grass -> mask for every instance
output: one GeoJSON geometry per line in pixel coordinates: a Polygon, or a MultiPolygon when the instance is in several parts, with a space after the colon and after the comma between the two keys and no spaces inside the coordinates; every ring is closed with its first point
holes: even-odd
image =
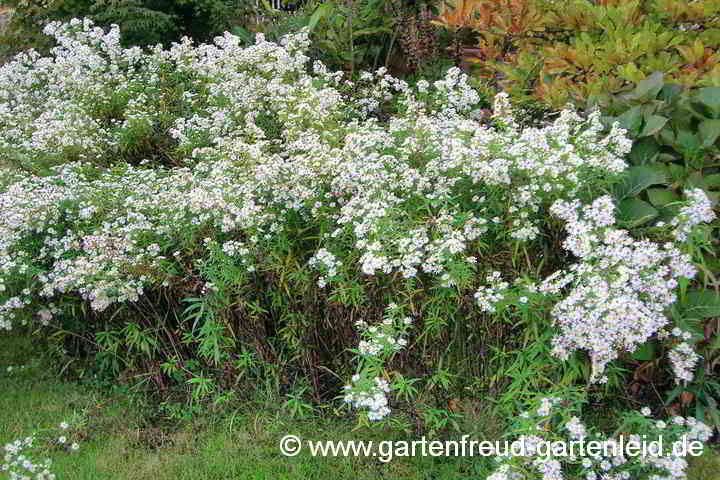
{"type": "MultiPolygon", "coordinates": [[[[45,453],[53,460],[53,471],[59,479],[87,480],[108,479],[158,480],[173,479],[377,479],[397,478],[449,480],[484,477],[489,460],[485,458],[428,457],[398,458],[386,463],[372,457],[312,457],[305,448],[298,456],[289,458],[279,454],[279,440],[288,433],[309,440],[382,440],[402,438],[402,434],[364,429],[352,431],[354,424],[348,419],[314,417],[306,420],[292,420],[282,409],[242,405],[221,414],[213,413],[183,422],[158,421],[157,413],[132,397],[124,394],[109,394],[77,383],[64,381],[57,376],[32,342],[22,336],[0,336],[0,381],[3,387],[0,396],[0,444],[23,438],[38,429],[57,427],[61,421],[84,418],[84,424],[68,434],[80,442],[81,449],[75,453],[51,446],[45,453]],[[12,372],[7,372],[7,366],[13,366],[12,372]]],[[[720,472],[720,457],[712,453],[694,459],[691,480],[715,480],[720,472]]],[[[478,430],[469,433],[477,439],[483,433],[478,430]]]]}

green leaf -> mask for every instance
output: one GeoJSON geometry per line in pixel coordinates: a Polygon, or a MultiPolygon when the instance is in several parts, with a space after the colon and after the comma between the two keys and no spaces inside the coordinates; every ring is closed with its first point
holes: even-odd
{"type": "Polygon", "coordinates": [[[642,126],[643,118],[642,106],[635,106],[625,112],[616,118],[620,125],[624,128],[633,136],[639,136],[639,133],[642,126]]]}
{"type": "Polygon", "coordinates": [[[328,14],[332,7],[330,3],[324,3],[319,5],[313,14],[312,14],[308,23],[308,31],[312,32],[317,24],[328,14]]]}
{"type": "Polygon", "coordinates": [[[712,174],[710,175],[705,175],[702,180],[702,185],[701,186],[709,190],[714,189],[720,187],[720,174],[712,174]]]}
{"type": "Polygon", "coordinates": [[[249,44],[253,43],[254,36],[247,30],[239,26],[232,27],[231,33],[239,37],[244,43],[249,44]]]}
{"type": "Polygon", "coordinates": [[[679,182],[684,180],[686,174],[684,166],[674,163],[668,163],[667,168],[670,175],[672,182],[679,182]]]}
{"type": "Polygon", "coordinates": [[[720,135],[720,119],[711,119],[703,121],[699,124],[699,129],[700,135],[702,139],[702,146],[706,148],[710,147],[714,145],[720,135]]]}
{"type": "Polygon", "coordinates": [[[699,137],[692,132],[688,130],[684,129],[677,130],[675,141],[675,147],[681,147],[677,150],[688,152],[696,152],[701,148],[702,144],[699,137]]]}
{"type": "Polygon", "coordinates": [[[671,146],[675,145],[676,139],[676,134],[671,128],[667,128],[660,131],[659,136],[661,143],[666,145],[671,146]]]}
{"type": "Polygon", "coordinates": [[[652,342],[648,342],[641,345],[635,350],[631,356],[634,360],[643,361],[649,361],[655,358],[655,347],[652,342]]]}
{"type": "Polygon", "coordinates": [[[376,27],[374,28],[367,28],[358,30],[353,32],[353,37],[357,37],[369,35],[375,35],[381,33],[389,33],[392,31],[388,28],[384,27],[376,27]]]}
{"type": "Polygon", "coordinates": [[[654,72],[645,79],[638,83],[635,89],[629,93],[628,98],[640,101],[648,101],[656,98],[663,87],[663,82],[664,74],[661,72],[654,72]]]}
{"type": "Polygon", "coordinates": [[[667,183],[667,172],[663,165],[659,164],[649,164],[630,167],[626,172],[626,177],[615,188],[615,196],[617,200],[622,200],[637,195],[647,188],[653,185],[667,183]]]}
{"type": "Polygon", "coordinates": [[[685,89],[682,85],[676,84],[665,84],[662,89],[657,96],[658,100],[661,100],[667,102],[671,102],[678,98],[679,96],[685,89]]]}
{"type": "Polygon", "coordinates": [[[667,118],[659,115],[653,115],[644,118],[644,124],[640,136],[642,137],[654,135],[658,132],[664,127],[668,120],[667,118]]]}
{"type": "Polygon", "coordinates": [[[720,296],[711,290],[703,289],[705,290],[693,290],[688,292],[685,303],[685,313],[690,315],[699,316],[704,318],[720,316],[720,296]]]}
{"type": "Polygon", "coordinates": [[[700,188],[703,182],[704,178],[703,179],[702,171],[698,170],[695,170],[690,172],[687,176],[685,180],[685,188],[700,188]]]}
{"type": "Polygon", "coordinates": [[[696,93],[693,97],[693,100],[703,105],[710,113],[712,117],[716,119],[720,118],[720,87],[707,87],[698,89],[696,93]]]}
{"type": "Polygon", "coordinates": [[[629,154],[628,153],[628,158],[633,165],[641,165],[653,162],[660,150],[660,146],[654,137],[648,136],[635,141],[629,154]]]}
{"type": "Polygon", "coordinates": [[[629,228],[637,227],[646,223],[658,216],[658,210],[648,203],[637,198],[627,198],[618,204],[619,220],[626,224],[629,228]]]}
{"type": "Polygon", "coordinates": [[[647,194],[651,204],[656,207],[662,207],[666,205],[671,202],[678,201],[680,198],[678,194],[672,190],[664,188],[653,188],[647,190],[647,194]]]}

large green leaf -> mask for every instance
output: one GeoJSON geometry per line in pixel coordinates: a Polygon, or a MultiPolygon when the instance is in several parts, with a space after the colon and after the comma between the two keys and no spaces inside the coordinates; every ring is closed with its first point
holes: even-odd
{"type": "Polygon", "coordinates": [[[705,175],[702,180],[702,187],[703,187],[709,190],[716,189],[720,187],[720,174],[711,174],[709,175],[705,175]]]}
{"type": "Polygon", "coordinates": [[[648,342],[641,345],[635,350],[631,356],[634,360],[643,361],[649,361],[655,358],[655,347],[652,342],[648,342]]]}
{"type": "Polygon", "coordinates": [[[615,186],[614,192],[616,200],[622,200],[637,195],[650,186],[654,185],[667,183],[667,169],[661,164],[650,164],[646,165],[640,165],[631,167],[626,171],[626,175],[623,180],[615,186]]]}
{"type": "Polygon", "coordinates": [[[658,210],[648,203],[637,198],[627,198],[618,204],[619,220],[631,228],[640,226],[650,221],[658,216],[658,210]]]}
{"type": "Polygon", "coordinates": [[[668,120],[667,118],[659,115],[652,115],[644,118],[643,126],[640,135],[642,137],[654,135],[658,132],[664,127],[668,120]]]}
{"type": "Polygon", "coordinates": [[[711,115],[711,117],[716,119],[720,118],[720,87],[707,87],[698,89],[693,98],[693,103],[698,103],[705,107],[711,115]]]}
{"type": "Polygon", "coordinates": [[[669,102],[676,100],[685,89],[682,85],[676,84],[665,84],[662,89],[657,96],[658,100],[669,102]]]}
{"type": "Polygon", "coordinates": [[[674,148],[682,153],[683,152],[695,152],[701,149],[702,145],[699,135],[697,135],[692,131],[684,129],[679,129],[676,133],[674,148]]]}
{"type": "Polygon", "coordinates": [[[649,136],[641,138],[633,143],[632,149],[628,155],[628,158],[633,165],[641,165],[653,162],[660,150],[660,146],[654,137],[649,136]]]}
{"type": "Polygon", "coordinates": [[[652,188],[647,190],[647,194],[651,204],[656,207],[662,207],[672,202],[677,201],[680,199],[679,195],[672,190],[665,188],[652,188]]]}
{"type": "Polygon", "coordinates": [[[637,137],[641,130],[643,122],[643,110],[642,106],[634,106],[616,118],[616,119],[624,129],[628,130],[631,135],[637,137]]]}
{"type": "Polygon", "coordinates": [[[656,98],[663,87],[664,83],[663,81],[664,75],[662,72],[654,72],[645,79],[638,83],[635,89],[629,93],[628,98],[639,101],[648,101],[656,98]]]}
{"type": "Polygon", "coordinates": [[[702,290],[693,290],[688,292],[685,303],[684,303],[686,315],[695,316],[704,318],[720,316],[720,296],[713,291],[704,289],[702,290]]]}
{"type": "Polygon", "coordinates": [[[709,120],[702,121],[699,125],[699,129],[700,135],[702,139],[702,146],[706,148],[710,147],[714,145],[720,135],[720,119],[707,119],[709,120]]]}

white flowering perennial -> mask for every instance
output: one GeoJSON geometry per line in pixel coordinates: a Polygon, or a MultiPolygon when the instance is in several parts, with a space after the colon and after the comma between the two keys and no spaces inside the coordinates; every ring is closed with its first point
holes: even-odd
{"type": "Polygon", "coordinates": [[[342,266],[342,262],[338,260],[336,256],[324,248],[320,248],[315,254],[308,263],[312,267],[323,269],[326,273],[319,278],[317,283],[320,288],[324,288],[329,280],[333,279],[337,274],[337,268],[342,266]]]}
{"type": "MultiPolygon", "coordinates": [[[[458,69],[451,69],[446,79],[426,88],[424,101],[405,85],[382,72],[365,76],[383,99],[396,98],[402,112],[381,126],[367,105],[343,94],[346,84],[317,64],[313,75],[306,72],[307,34],[288,36],[280,46],[258,37],[256,45],[241,49],[238,38],[227,33],[210,45],[193,46],[189,40],[149,52],[120,48],[116,26],[106,33],[86,20],[51,24],[44,30],[59,42],[51,57],[41,58],[31,51],[0,67],[0,151],[40,166],[76,158],[79,162],[52,167],[49,176],[29,176],[8,186],[0,195],[3,217],[0,223],[0,277],[4,291],[0,307],[0,327],[9,329],[16,314],[36,308],[38,298],[77,293],[98,312],[117,302],[136,301],[148,286],[168,281],[162,267],[173,260],[166,248],[188,231],[214,228],[225,237],[223,249],[230,255],[248,256],[296,220],[323,225],[322,245],[310,263],[325,270],[318,282],[323,285],[349,265],[328,253],[351,245],[358,253],[360,270],[367,275],[400,273],[408,279],[421,272],[437,276],[445,287],[455,285],[459,263],[473,268],[475,259],[466,255],[474,241],[502,239],[508,226],[512,239],[527,240],[537,237],[542,208],[555,198],[573,197],[580,185],[622,171],[629,143],[620,129],[598,140],[599,118],[593,115],[587,123],[570,110],[545,129],[497,131],[470,119],[478,97],[458,69]],[[89,163],[109,162],[131,139],[141,137],[160,122],[158,108],[168,94],[161,87],[170,74],[184,78],[179,110],[193,113],[176,118],[170,132],[176,143],[175,155],[192,166],[153,170],[128,165],[97,171],[89,163]],[[10,286],[10,279],[33,278],[32,288],[10,286]],[[282,126],[278,135],[268,131],[268,117],[282,126]]],[[[47,309],[30,311],[49,323],[47,309]]]]}
{"type": "MultiPolygon", "coordinates": [[[[80,449],[79,444],[75,442],[67,444],[68,440],[65,435],[55,436],[51,429],[46,429],[27,437],[5,444],[2,450],[3,457],[0,463],[0,472],[7,474],[10,480],[54,480],[57,476],[50,471],[52,463],[50,457],[38,462],[33,457],[45,448],[41,444],[54,443],[68,451],[74,452],[80,449]]],[[[66,422],[62,422],[59,426],[61,431],[67,431],[71,426],[66,422]]]]}
{"type": "MultiPolygon", "coordinates": [[[[472,287],[480,310],[492,314],[500,301],[528,304],[528,296],[504,298],[508,283],[481,260],[509,243],[521,249],[543,240],[549,210],[567,223],[566,247],[580,259],[579,263],[546,279],[540,292],[560,297],[552,316],[561,333],[555,341],[555,352],[562,358],[579,349],[591,353],[594,380],[620,351],[631,351],[668,323],[663,311],[674,301],[677,278],[694,276],[693,266],[675,247],[635,239],[615,227],[611,201],[605,196],[582,208],[624,171],[631,142],[617,123],[605,136],[598,111],[585,119],[568,108],[545,127],[520,129],[505,94],[496,96],[491,126],[478,121],[480,98],[460,69],[452,68],[441,81],[418,83],[416,88],[381,71],[363,73],[355,84],[320,64],[307,65],[308,32],[286,36],[278,45],[258,35],[255,44],[243,49],[239,38],[229,33],[196,47],[188,38],[167,48],[122,49],[117,26],[106,32],[86,20],[51,24],[44,30],[59,43],[48,58],[30,50],[0,67],[0,153],[12,166],[0,186],[0,329],[32,320],[50,326],[66,312],[59,306],[82,300],[98,315],[161,287],[183,286],[187,271],[202,277],[222,262],[232,274],[228,284],[261,275],[263,260],[281,251],[300,250],[298,265],[309,266],[328,295],[343,280],[420,282],[438,290],[472,287]],[[489,284],[478,289],[474,281],[478,273],[489,284]],[[137,145],[148,145],[150,160],[137,145]]],[[[406,345],[405,317],[390,315],[390,324],[358,325],[362,338],[358,352],[364,368],[347,392],[348,403],[369,409],[372,420],[385,417],[389,411],[383,361],[406,345]]],[[[696,206],[683,210],[676,226],[683,231],[711,216],[698,192],[687,193],[696,206]]],[[[216,293],[225,286],[203,277],[201,296],[216,293]]],[[[676,363],[683,372],[695,365],[687,358],[676,363]]],[[[552,475],[556,465],[538,465],[552,475]]]]}
{"type": "Polygon", "coordinates": [[[344,400],[356,408],[362,408],[367,409],[367,416],[369,420],[374,421],[383,420],[391,411],[388,405],[388,399],[386,394],[390,391],[390,385],[385,379],[378,377],[374,377],[369,385],[360,385],[361,376],[357,374],[352,377],[353,386],[346,386],[346,392],[344,400]]]}
{"type": "Polygon", "coordinates": [[[702,189],[698,188],[693,188],[684,192],[688,200],[688,204],[682,207],[678,215],[673,218],[671,225],[675,227],[673,234],[678,241],[683,241],[687,240],[690,233],[695,226],[704,223],[711,222],[716,216],[712,209],[710,200],[702,189]]]}
{"type": "Polygon", "coordinates": [[[546,279],[539,290],[549,294],[568,293],[553,307],[552,316],[561,333],[554,340],[554,354],[566,359],[574,350],[586,350],[590,355],[593,367],[592,381],[604,381],[603,373],[606,365],[624,351],[632,352],[669,323],[665,311],[676,299],[675,291],[680,277],[691,279],[696,274],[689,257],[671,244],[660,245],[646,240],[634,240],[627,231],[615,228],[614,205],[609,195],[596,200],[590,205],[582,205],[577,201],[556,201],[551,208],[552,213],[565,221],[568,235],[563,245],[580,259],[566,271],[557,272],[546,279]]]}
{"type": "Polygon", "coordinates": [[[356,325],[363,339],[359,342],[358,351],[360,358],[359,373],[352,376],[352,383],[344,387],[345,392],[344,401],[356,408],[366,408],[368,419],[374,421],[381,420],[387,416],[390,412],[387,395],[391,389],[391,385],[383,377],[379,376],[382,372],[385,361],[404,348],[407,344],[406,336],[413,320],[408,316],[402,317],[396,304],[392,303],[386,308],[386,317],[378,325],[370,325],[363,320],[357,320],[356,325]]]}
{"type": "Polygon", "coordinates": [[[480,287],[474,295],[477,303],[481,310],[485,312],[491,313],[496,311],[495,304],[505,298],[503,292],[505,290],[509,287],[509,283],[501,280],[501,272],[495,271],[487,275],[486,280],[488,286],[480,287]]]}
{"type": "Polygon", "coordinates": [[[684,458],[690,454],[686,447],[687,443],[695,440],[706,442],[711,438],[713,429],[691,417],[674,417],[670,425],[647,418],[649,411],[625,413],[625,426],[632,425],[631,430],[621,433],[622,437],[609,436],[595,431],[583,423],[575,413],[579,412],[577,406],[558,398],[542,398],[537,401],[536,408],[521,414],[513,430],[519,434],[514,441],[523,447],[509,447],[496,458],[498,465],[496,469],[486,480],[506,480],[525,479],[560,480],[567,479],[590,480],[678,480],[687,478],[688,461],[684,458]],[[595,442],[602,448],[592,449],[578,447],[580,440],[585,445],[595,442]],[[649,444],[657,441],[662,436],[662,450],[649,444]],[[630,444],[638,445],[633,451],[624,449],[630,444]],[[641,448],[644,441],[647,448],[641,448]]]}
{"type": "Polygon", "coordinates": [[[8,474],[10,479],[15,480],[29,479],[31,478],[41,480],[54,480],[56,475],[50,472],[51,462],[50,458],[40,462],[36,462],[22,451],[32,448],[35,441],[35,437],[31,436],[21,440],[17,440],[4,446],[4,455],[3,459],[4,463],[0,464],[0,471],[8,474]]]}
{"type": "Polygon", "coordinates": [[[674,374],[676,383],[687,382],[691,381],[694,376],[694,370],[700,358],[691,345],[686,342],[682,342],[673,348],[668,354],[674,374]]]}

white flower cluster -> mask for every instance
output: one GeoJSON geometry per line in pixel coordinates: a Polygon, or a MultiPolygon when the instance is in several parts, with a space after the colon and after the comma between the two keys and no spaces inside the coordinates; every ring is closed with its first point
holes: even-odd
{"type": "Polygon", "coordinates": [[[712,208],[710,200],[702,189],[698,188],[694,188],[685,191],[684,193],[688,200],[688,204],[681,208],[679,213],[671,220],[671,225],[675,227],[673,234],[678,241],[686,241],[693,228],[697,225],[714,220],[716,216],[712,208]]]}
{"type": "Polygon", "coordinates": [[[457,112],[470,112],[480,100],[478,93],[467,84],[468,77],[459,67],[453,67],[448,70],[446,77],[433,83],[436,90],[440,95],[446,96],[447,105],[457,112]]]}
{"type": "Polygon", "coordinates": [[[321,268],[324,270],[324,274],[319,278],[317,283],[320,288],[324,288],[329,280],[332,280],[337,274],[338,267],[342,266],[342,261],[338,260],[336,256],[324,248],[320,248],[307,263],[311,266],[317,268],[321,268]]]}
{"type": "Polygon", "coordinates": [[[700,358],[691,345],[686,342],[681,342],[670,350],[668,355],[673,371],[676,383],[687,382],[691,381],[694,376],[694,370],[700,358]]]}
{"type": "Polygon", "coordinates": [[[676,299],[675,291],[678,277],[693,278],[696,272],[688,257],[671,244],[660,245],[646,240],[635,240],[625,231],[614,228],[614,206],[611,198],[605,195],[585,207],[577,201],[557,201],[551,208],[551,213],[566,221],[568,235],[563,245],[579,258],[579,262],[546,278],[540,287],[542,293],[557,294],[568,289],[567,295],[556,304],[552,311],[553,320],[562,333],[554,339],[554,353],[561,358],[566,358],[576,349],[589,351],[593,366],[592,381],[605,381],[602,375],[606,365],[624,351],[632,352],[669,323],[665,311],[676,299]]]}
{"type": "Polygon", "coordinates": [[[229,256],[244,256],[249,254],[249,249],[245,247],[244,242],[234,241],[227,241],[222,244],[222,250],[229,256]]]}
{"type": "Polygon", "coordinates": [[[576,440],[580,440],[585,438],[588,434],[586,427],[577,416],[573,416],[565,425],[565,427],[568,431],[571,439],[576,440]]]}
{"type": "Polygon", "coordinates": [[[227,255],[235,260],[239,260],[242,265],[251,273],[255,271],[256,267],[252,257],[250,248],[248,248],[244,242],[233,240],[222,242],[222,251],[227,255]]]}
{"type": "MultiPolygon", "coordinates": [[[[602,138],[596,116],[586,121],[568,110],[549,126],[522,131],[495,129],[476,122],[469,111],[479,98],[459,69],[451,69],[444,80],[423,86],[429,96],[444,102],[425,104],[415,92],[383,71],[365,75],[366,94],[346,96],[338,75],[316,65],[311,74],[306,69],[307,32],[291,35],[277,45],[258,35],[256,44],[242,49],[239,38],[227,32],[211,45],[195,45],[187,38],[165,50],[158,46],[148,51],[121,48],[116,26],[105,32],[86,20],[52,24],[46,30],[60,44],[47,59],[27,52],[0,67],[0,153],[45,165],[59,163],[48,176],[28,176],[0,191],[0,308],[0,328],[8,328],[41,298],[73,293],[90,302],[93,309],[101,312],[114,303],[137,301],[149,286],[173,281],[165,265],[183,259],[165,256],[165,249],[176,251],[178,240],[208,228],[231,238],[248,238],[243,246],[227,242],[225,251],[252,255],[280,232],[292,235],[299,223],[323,225],[322,249],[312,262],[327,269],[318,282],[325,285],[344,260],[323,253],[344,251],[364,274],[434,275],[445,288],[457,284],[457,273],[477,260],[468,253],[487,237],[523,241],[538,237],[544,209],[557,198],[573,198],[581,186],[622,171],[629,141],[618,127],[602,138]],[[122,165],[105,171],[91,167],[110,163],[129,146],[168,121],[164,106],[173,91],[176,115],[169,132],[175,144],[173,169],[122,165]],[[355,113],[371,106],[362,95],[379,102],[395,94],[400,110],[385,123],[355,113]],[[32,287],[20,286],[19,278],[32,278],[32,287]],[[174,77],[184,78],[181,84],[166,84],[174,77]],[[38,237],[41,245],[27,240],[38,237]]],[[[497,114],[507,117],[501,95],[497,114]]]]}
{"type": "MultiPolygon", "coordinates": [[[[378,377],[374,377],[370,386],[362,389],[354,388],[350,386],[345,386],[346,393],[344,397],[344,401],[350,404],[355,408],[364,408],[368,409],[368,420],[375,421],[381,420],[387,416],[391,411],[388,405],[387,393],[390,391],[390,385],[385,379],[378,377]]],[[[355,374],[352,379],[353,383],[360,381],[360,375],[355,374]]]]}
{"type": "Polygon", "coordinates": [[[687,417],[685,418],[678,416],[674,418],[674,423],[677,425],[684,425],[689,428],[686,434],[688,440],[698,440],[704,442],[709,441],[713,435],[713,429],[709,426],[693,417],[687,417]]]}
{"type": "Polygon", "coordinates": [[[503,292],[509,287],[509,283],[501,280],[501,272],[495,271],[487,275],[486,280],[487,286],[480,287],[475,293],[474,296],[478,305],[483,312],[491,313],[496,311],[495,304],[501,301],[505,298],[503,292]]]}
{"type": "Polygon", "coordinates": [[[407,83],[388,74],[386,67],[382,67],[373,73],[369,72],[361,72],[360,77],[360,81],[354,85],[349,81],[347,86],[353,86],[358,90],[355,94],[357,101],[353,103],[353,109],[357,110],[358,118],[367,118],[380,110],[381,105],[395,98],[398,93],[409,93],[409,87],[407,83]]]}
{"type": "Polygon", "coordinates": [[[399,316],[399,311],[396,304],[392,303],[387,308],[387,315],[379,325],[370,325],[363,320],[358,320],[356,324],[363,339],[359,343],[358,349],[360,354],[362,367],[361,374],[353,375],[351,384],[345,386],[345,401],[356,408],[367,408],[369,420],[381,420],[390,413],[386,394],[390,391],[390,386],[386,380],[377,376],[385,360],[402,349],[407,345],[406,334],[412,324],[412,318],[399,316]]]}
{"type": "Polygon", "coordinates": [[[36,439],[33,435],[22,440],[17,440],[4,446],[4,463],[0,464],[0,472],[6,472],[11,480],[23,480],[28,479],[49,480],[53,480],[57,477],[50,471],[51,461],[49,458],[40,462],[36,462],[26,454],[23,453],[24,450],[31,449],[36,439]]]}
{"type": "MultiPolygon", "coordinates": [[[[43,480],[54,480],[57,476],[50,472],[51,459],[47,458],[41,462],[34,461],[31,455],[42,448],[39,444],[49,442],[62,446],[69,451],[77,451],[80,447],[77,442],[68,443],[67,433],[57,437],[48,429],[36,433],[23,439],[6,444],[3,448],[4,454],[4,463],[0,463],[0,472],[6,472],[11,480],[28,480],[32,479],[43,480]]],[[[70,424],[64,421],[59,424],[60,430],[65,431],[70,428],[70,424]]]]}
{"type": "Polygon", "coordinates": [[[407,345],[407,341],[404,337],[413,320],[408,316],[395,323],[391,317],[386,317],[379,326],[369,325],[364,320],[357,320],[356,325],[365,339],[360,341],[358,349],[361,355],[365,356],[390,355],[402,349],[407,345]]]}
{"type": "Polygon", "coordinates": [[[559,403],[562,399],[555,397],[548,397],[540,399],[539,406],[536,412],[540,416],[546,416],[550,415],[552,408],[559,403]]]}
{"type": "Polygon", "coordinates": [[[512,129],[516,129],[520,127],[515,119],[510,101],[509,95],[503,91],[495,96],[493,104],[493,112],[491,117],[497,121],[501,122],[504,127],[512,129]]]}
{"type": "MultiPolygon", "coordinates": [[[[518,431],[529,432],[520,434],[516,441],[522,443],[524,456],[516,456],[511,448],[495,459],[500,463],[496,469],[486,480],[512,480],[526,478],[525,474],[533,469],[544,480],[562,480],[568,478],[576,478],[586,480],[629,480],[633,478],[646,478],[654,480],[677,480],[686,478],[688,463],[682,455],[684,442],[695,440],[706,442],[711,438],[713,429],[691,417],[673,417],[671,427],[662,422],[638,417],[636,412],[630,412],[636,430],[622,439],[607,436],[593,431],[576,416],[561,421],[556,425],[548,423],[566,407],[560,398],[544,398],[539,400],[537,409],[521,415],[521,425],[518,431]],[[626,456],[622,446],[634,442],[636,446],[655,438],[662,434],[666,442],[662,449],[647,449],[638,455],[626,456]],[[558,448],[562,444],[566,446],[577,440],[598,442],[603,448],[593,451],[587,450],[582,457],[578,449],[558,448]],[[539,449],[541,443],[553,442],[555,447],[539,449]]],[[[645,417],[650,414],[649,408],[643,408],[641,415],[645,417]]]]}

